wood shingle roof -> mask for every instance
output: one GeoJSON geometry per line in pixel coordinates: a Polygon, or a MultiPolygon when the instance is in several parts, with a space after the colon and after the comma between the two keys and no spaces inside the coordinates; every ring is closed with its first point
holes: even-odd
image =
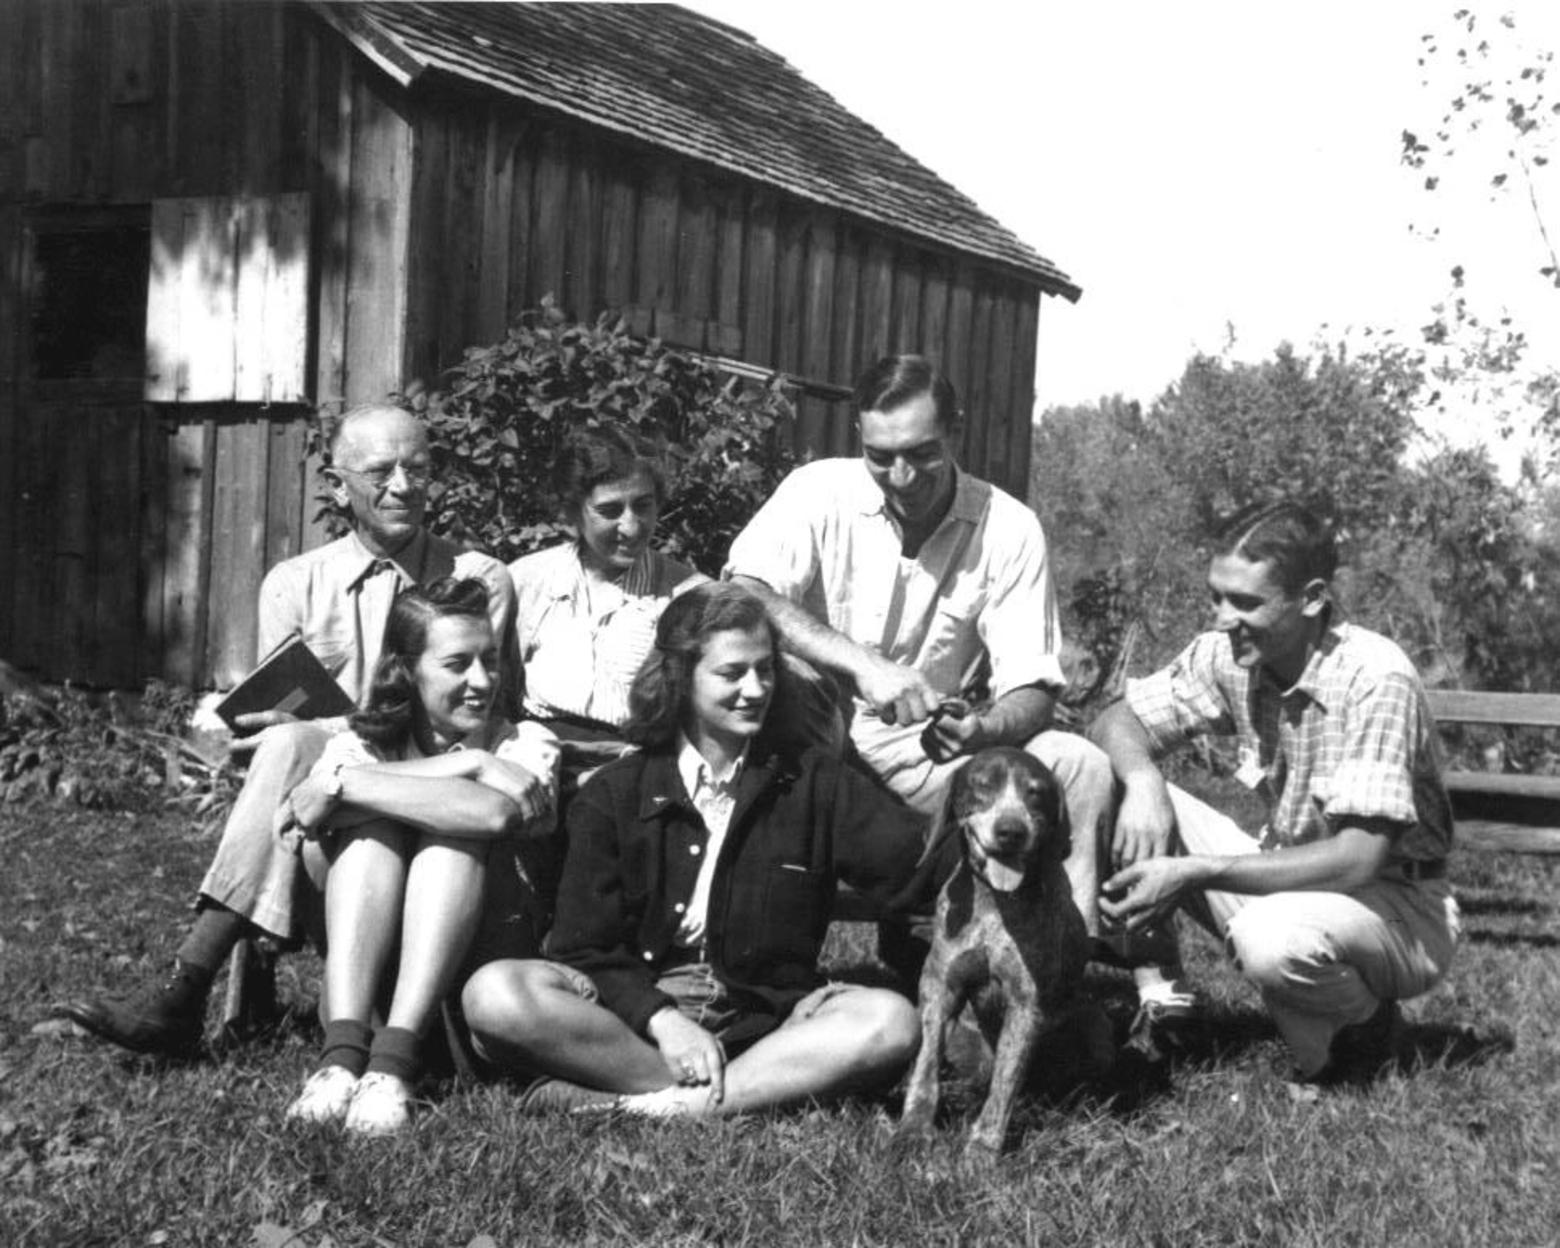
{"type": "Polygon", "coordinates": [[[508,94],[935,244],[1019,271],[1047,292],[1075,300],[1082,292],[1063,271],[772,52],[741,31],[672,4],[470,3],[460,0],[366,3],[316,3],[313,7],[405,86],[432,70],[508,94]]]}

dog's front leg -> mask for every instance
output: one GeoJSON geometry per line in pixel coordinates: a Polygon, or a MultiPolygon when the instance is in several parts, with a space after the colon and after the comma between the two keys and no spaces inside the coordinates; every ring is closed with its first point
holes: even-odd
{"type": "Polygon", "coordinates": [[[934,1120],[940,1096],[940,1063],[945,1027],[959,1005],[958,996],[943,974],[923,973],[920,985],[921,1044],[908,1084],[901,1121],[896,1136],[904,1140],[929,1138],[933,1134],[934,1120]]]}
{"type": "Polygon", "coordinates": [[[992,1161],[1001,1151],[1017,1093],[1024,1079],[1043,1020],[1038,1010],[1021,1008],[1015,1002],[1009,1008],[996,1050],[991,1085],[984,1105],[967,1143],[967,1153],[992,1161]]]}

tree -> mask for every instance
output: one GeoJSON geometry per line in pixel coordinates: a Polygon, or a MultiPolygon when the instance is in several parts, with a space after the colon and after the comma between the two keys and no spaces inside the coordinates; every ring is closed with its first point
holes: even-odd
{"type": "MultiPolygon", "coordinates": [[[[1517,200],[1518,220],[1529,222],[1534,274],[1548,291],[1560,290],[1560,260],[1556,254],[1554,206],[1560,192],[1553,151],[1560,124],[1560,101],[1554,98],[1548,78],[1555,52],[1526,43],[1516,18],[1507,13],[1493,20],[1465,7],[1454,12],[1443,30],[1423,36],[1420,63],[1426,86],[1446,93],[1433,125],[1403,130],[1401,160],[1423,175],[1423,185],[1439,207],[1448,194],[1483,186],[1488,199],[1499,204],[1517,200]]],[[[1448,266],[1450,286],[1423,329],[1426,369],[1434,384],[1423,397],[1427,406],[1460,418],[1472,410],[1504,436],[1532,431],[1551,443],[1551,468],[1560,457],[1560,378],[1553,367],[1531,363],[1529,338],[1511,304],[1524,298],[1520,283],[1504,275],[1473,272],[1461,256],[1448,266]]],[[[1512,226],[1492,217],[1488,229],[1509,232],[1512,226]]],[[[1547,305],[1534,314],[1551,321],[1557,310],[1547,305]]],[[[1438,238],[1441,229],[1433,225],[1419,229],[1427,237],[1438,238]]]]}
{"type": "Polygon", "coordinates": [[[1186,499],[1195,534],[1208,538],[1225,517],[1247,505],[1281,497],[1303,502],[1350,532],[1391,523],[1396,501],[1394,486],[1399,462],[1416,428],[1409,400],[1417,380],[1396,356],[1373,359],[1368,365],[1326,346],[1313,358],[1299,356],[1289,344],[1282,344],[1271,359],[1248,365],[1202,354],[1192,357],[1180,379],[1153,404],[1147,425],[1160,459],[1186,499]]]}

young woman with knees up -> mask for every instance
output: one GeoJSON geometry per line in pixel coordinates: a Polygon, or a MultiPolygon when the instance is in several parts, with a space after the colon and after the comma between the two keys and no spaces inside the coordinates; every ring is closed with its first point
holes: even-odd
{"type": "Polygon", "coordinates": [[[312,773],[290,796],[291,818],[312,836],[304,854],[312,873],[324,873],[326,948],[322,1008],[327,1030],[320,1063],[286,1113],[289,1120],[338,1121],[355,1134],[390,1134],[407,1126],[422,1039],[470,955],[485,958],[526,950],[505,900],[513,838],[552,830],[558,749],[553,733],[535,723],[509,724],[491,714],[498,676],[498,649],[487,614],[487,590],[480,581],[449,579],[401,593],[390,610],[383,652],[364,709],[350,717],[351,730],[332,739],[312,773]],[[374,1030],[373,1019],[388,979],[392,984],[384,1026],[374,1030]]]}

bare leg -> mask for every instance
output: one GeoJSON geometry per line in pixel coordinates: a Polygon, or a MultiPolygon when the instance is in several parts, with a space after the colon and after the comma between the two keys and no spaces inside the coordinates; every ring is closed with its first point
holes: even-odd
{"type": "Polygon", "coordinates": [[[731,1062],[727,1070],[725,1099],[713,1112],[736,1113],[837,1094],[856,1088],[882,1084],[898,1076],[915,1055],[920,1039],[920,1023],[914,1007],[901,995],[888,989],[835,987],[811,1009],[812,997],[799,1004],[797,1013],[810,1010],[804,1018],[795,1016],[731,1062]]]}
{"type": "Polygon", "coordinates": [[[373,823],[354,830],[335,853],[325,884],[328,943],[324,978],[326,1022],[347,1018],[367,1023],[372,1015],[375,995],[398,934],[396,919],[401,913],[407,876],[406,849],[411,836],[405,828],[389,823],[373,823]]]}
{"type": "Polygon", "coordinates": [[[673,1081],[658,1048],[633,1032],[613,1013],[583,994],[576,972],[546,961],[503,960],[483,966],[467,983],[462,996],[463,1011],[478,1054],[499,1067],[534,1069],[591,1087],[626,1093],[646,1092],[669,1086],[673,1081]]]}
{"type": "Polygon", "coordinates": [[[475,841],[423,836],[406,872],[405,897],[402,909],[400,962],[387,1024],[421,1035],[452,984],[478,927],[483,902],[487,846],[475,841]]]}

